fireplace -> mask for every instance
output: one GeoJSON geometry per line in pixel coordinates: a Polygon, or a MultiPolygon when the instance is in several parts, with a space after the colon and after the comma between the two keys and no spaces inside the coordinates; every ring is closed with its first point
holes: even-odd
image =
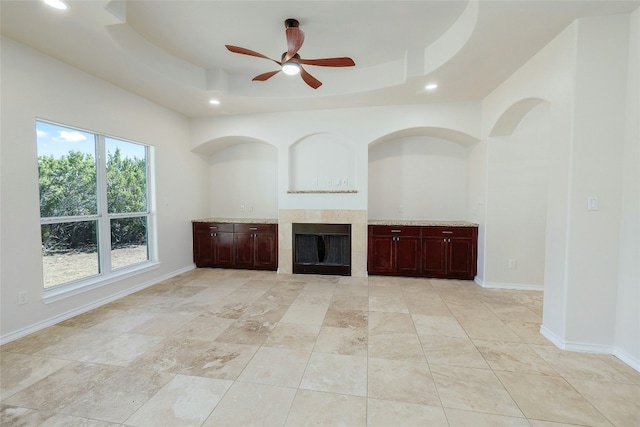
{"type": "Polygon", "coordinates": [[[321,274],[351,276],[351,224],[328,224],[292,223],[293,248],[293,274],[321,274]]]}

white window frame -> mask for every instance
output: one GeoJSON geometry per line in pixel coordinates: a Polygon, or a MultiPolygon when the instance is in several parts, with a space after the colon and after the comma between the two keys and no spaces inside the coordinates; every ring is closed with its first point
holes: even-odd
{"type": "Polygon", "coordinates": [[[95,143],[97,207],[97,214],[80,216],[69,216],[40,218],[40,226],[48,224],[75,221],[97,221],[97,229],[99,268],[99,273],[79,279],[55,285],[48,288],[44,288],[44,276],[43,280],[43,302],[48,303],[56,301],[112,283],[158,268],[156,240],[157,235],[155,207],[154,157],[154,147],[149,145],[76,127],[36,118],[36,126],[40,122],[89,133],[95,136],[95,143]],[[107,160],[105,138],[112,139],[138,145],[145,148],[146,169],[146,192],[147,208],[145,212],[108,213],[106,170],[107,160]],[[111,219],[133,218],[136,217],[147,217],[147,260],[115,269],[111,269],[111,219]]]}

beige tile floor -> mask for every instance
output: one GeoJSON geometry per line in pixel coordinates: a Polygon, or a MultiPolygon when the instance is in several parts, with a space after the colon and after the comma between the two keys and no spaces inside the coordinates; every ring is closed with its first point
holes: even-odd
{"type": "Polygon", "coordinates": [[[424,426],[483,427],[640,426],[640,374],[612,356],[572,353],[559,350],[538,333],[542,309],[542,292],[483,289],[471,282],[375,277],[364,279],[331,276],[279,275],[269,272],[197,269],[1,347],[0,425],[5,426],[308,426],[424,426]]]}

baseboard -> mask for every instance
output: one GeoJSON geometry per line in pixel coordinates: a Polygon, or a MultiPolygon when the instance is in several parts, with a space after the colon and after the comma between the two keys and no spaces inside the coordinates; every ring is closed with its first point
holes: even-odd
{"type": "Polygon", "coordinates": [[[486,282],[481,280],[476,277],[474,280],[478,285],[484,288],[491,289],[504,289],[521,290],[544,291],[544,285],[519,284],[505,283],[496,283],[486,282]]]}
{"type": "Polygon", "coordinates": [[[563,339],[562,339],[543,325],[541,325],[540,330],[541,335],[542,335],[550,341],[557,347],[561,349],[565,349],[565,344],[563,339]]]}
{"type": "Polygon", "coordinates": [[[613,355],[640,373],[640,359],[631,355],[617,347],[614,347],[613,351],[613,355]]]}
{"type": "Polygon", "coordinates": [[[540,333],[560,349],[568,351],[599,354],[612,355],[619,359],[624,363],[636,370],[640,372],[640,360],[632,356],[620,349],[612,345],[605,345],[588,343],[574,342],[564,340],[544,326],[541,326],[540,333]]]}
{"type": "Polygon", "coordinates": [[[155,278],[151,280],[127,289],[85,305],[73,309],[44,320],[38,322],[29,326],[0,337],[0,345],[5,344],[66,320],[119,299],[178,275],[189,271],[195,269],[195,263],[191,265],[155,278]]]}

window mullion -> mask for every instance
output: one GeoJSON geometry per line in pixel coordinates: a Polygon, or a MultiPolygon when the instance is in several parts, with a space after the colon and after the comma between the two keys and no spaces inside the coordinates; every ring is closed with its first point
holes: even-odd
{"type": "Polygon", "coordinates": [[[97,171],[98,211],[99,214],[98,227],[99,254],[100,262],[100,270],[102,274],[108,274],[111,270],[111,251],[110,220],[108,214],[107,183],[107,170],[106,166],[107,160],[105,144],[105,137],[102,135],[96,135],[97,171]]]}

